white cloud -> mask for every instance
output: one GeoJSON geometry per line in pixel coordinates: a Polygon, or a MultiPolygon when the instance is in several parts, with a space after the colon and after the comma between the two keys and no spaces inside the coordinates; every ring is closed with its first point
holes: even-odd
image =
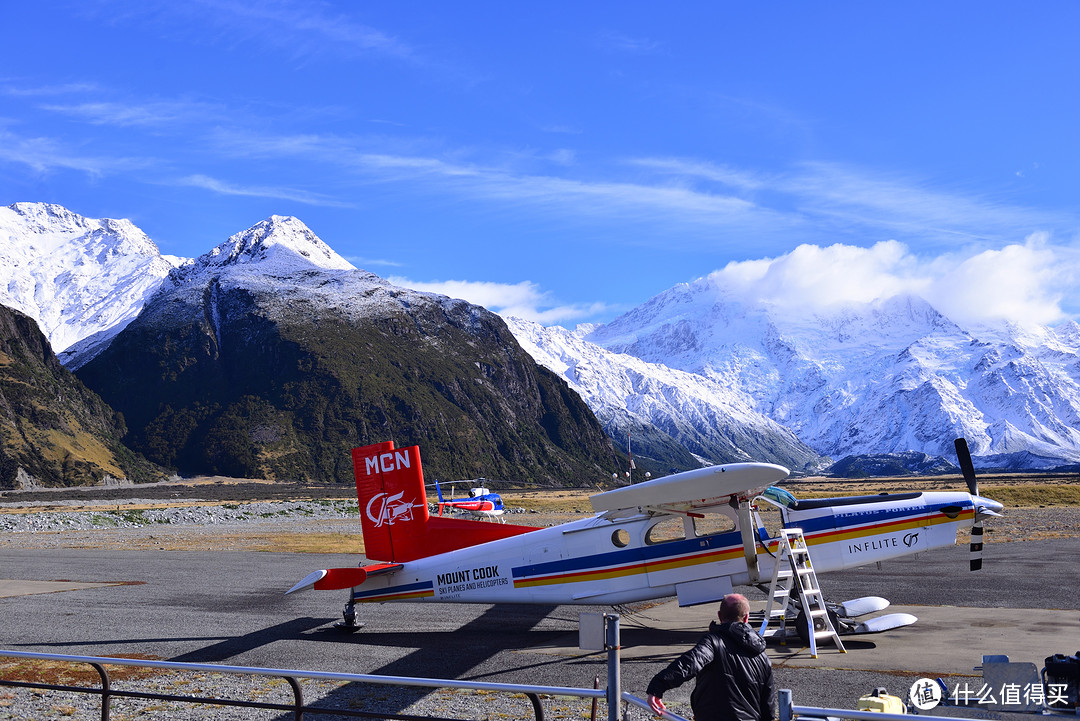
{"type": "Polygon", "coordinates": [[[649,38],[637,36],[631,36],[615,30],[605,30],[600,33],[598,41],[601,48],[608,51],[615,51],[636,54],[650,54],[659,50],[663,45],[659,42],[649,38]]]}
{"type": "Polygon", "coordinates": [[[918,179],[866,171],[849,166],[826,163],[805,163],[776,181],[776,188],[796,199],[800,211],[820,222],[829,219],[842,226],[875,228],[889,232],[921,237],[972,241],[990,238],[1019,237],[1048,225],[1075,225],[1077,219],[1056,213],[1040,212],[979,195],[928,187],[918,179]]]}
{"type": "Polygon", "coordinates": [[[847,303],[863,303],[913,290],[923,282],[918,276],[918,269],[912,267],[914,260],[904,245],[895,241],[885,241],[868,248],[839,244],[824,247],[806,244],[774,259],[732,262],[712,275],[722,287],[730,287],[741,295],[794,309],[807,306],[824,307],[847,303]]]}
{"type": "Polygon", "coordinates": [[[386,259],[370,258],[359,256],[343,256],[348,261],[358,268],[367,268],[371,266],[378,266],[399,267],[405,264],[398,261],[386,259]]]}
{"type": "Polygon", "coordinates": [[[269,2],[248,2],[233,0],[191,0],[187,2],[146,2],[137,4],[113,2],[101,2],[99,13],[108,15],[112,21],[148,23],[150,27],[159,27],[173,38],[192,24],[199,29],[199,38],[225,36],[237,42],[241,39],[298,57],[323,54],[350,57],[366,53],[406,60],[417,60],[416,53],[408,44],[377,29],[356,21],[350,15],[353,9],[343,5],[345,11],[338,11],[335,5],[294,0],[273,0],[269,2]]]}
{"type": "MultiPolygon", "coordinates": [[[[1059,323],[1071,315],[1066,305],[1079,306],[1080,251],[1063,245],[1054,245],[1046,234],[1033,234],[1023,242],[998,249],[920,257],[899,241],[886,241],[867,247],[839,244],[824,246],[805,244],[777,257],[734,262],[709,275],[710,281],[733,297],[770,304],[793,317],[848,304],[865,304],[907,294],[920,296],[953,321],[969,328],[1006,321],[1022,325],[1059,323]]],[[[539,286],[529,280],[514,284],[476,281],[420,282],[393,276],[389,281],[402,286],[468,300],[505,316],[519,317],[546,325],[566,325],[611,311],[605,304],[579,305],[558,304],[539,286]]]]}
{"type": "Polygon", "coordinates": [[[1074,290],[1080,275],[1080,260],[1074,250],[1050,245],[1045,234],[1036,234],[1029,237],[1023,245],[1015,244],[996,250],[987,250],[963,259],[951,266],[943,262],[944,270],[926,294],[927,299],[950,317],[971,322],[1002,319],[1020,323],[1054,324],[1063,320],[1068,314],[1062,307],[1074,290]]]}
{"type": "Polygon", "coordinates": [[[403,192],[423,191],[466,198],[489,207],[512,204],[544,213],[648,224],[669,231],[638,235],[635,242],[663,243],[667,249],[691,236],[695,251],[710,246],[727,251],[755,247],[789,247],[792,239],[822,245],[834,240],[858,243],[895,238],[940,250],[961,242],[989,247],[1042,230],[1072,233],[1080,222],[1072,211],[1047,211],[1011,204],[998,198],[937,187],[921,179],[826,163],[805,163],[767,173],[686,157],[624,158],[598,164],[564,148],[523,151],[446,148],[436,141],[317,134],[279,135],[218,131],[213,138],[220,152],[236,158],[292,157],[345,168],[360,182],[402,185],[403,192]],[[536,172],[536,160],[544,160],[547,172],[536,172]],[[628,176],[627,166],[639,171],[628,176]]]}
{"type": "Polygon", "coordinates": [[[204,103],[180,101],[158,101],[147,103],[91,102],[71,105],[43,105],[41,109],[77,118],[95,125],[106,125],[118,127],[161,127],[225,116],[220,110],[204,103]]]}
{"type": "Polygon", "coordinates": [[[92,176],[99,176],[122,171],[129,171],[151,166],[154,162],[145,158],[115,157],[85,155],[69,148],[57,140],[46,137],[25,137],[0,129],[0,160],[26,165],[36,172],[42,173],[57,170],[74,170],[84,172],[92,176]]]}
{"type": "Polygon", "coordinates": [[[694,159],[678,158],[661,158],[652,157],[631,159],[630,164],[652,170],[670,177],[679,177],[709,181],[744,190],[760,190],[768,187],[769,179],[763,175],[739,170],[728,166],[694,159]]]}
{"type": "Polygon", "coordinates": [[[3,93],[10,96],[19,97],[31,97],[54,96],[99,92],[101,87],[92,83],[70,83],[66,84],[49,85],[29,87],[25,86],[8,85],[3,88],[3,93]]]}
{"type": "Polygon", "coordinates": [[[1074,289],[1080,276],[1080,253],[1066,246],[1053,245],[1045,234],[1032,234],[1021,244],[1011,244],[999,249],[946,254],[928,258],[915,256],[906,245],[895,241],[880,242],[868,248],[839,244],[829,246],[801,245],[789,253],[773,258],[734,262],[709,275],[717,286],[743,298],[769,303],[793,313],[808,312],[848,303],[867,303],[904,294],[920,295],[951,319],[964,325],[1001,322],[1052,324],[1063,320],[1070,315],[1062,305],[1080,300],[1074,289]]]}
{"type": "Polygon", "coordinates": [[[198,174],[181,178],[177,184],[200,188],[224,195],[271,198],[292,201],[317,206],[347,208],[354,207],[349,203],[335,200],[326,196],[295,189],[263,186],[239,186],[230,184],[205,175],[198,174]]]}
{"type": "Polygon", "coordinates": [[[397,285],[417,290],[441,294],[465,300],[493,311],[501,315],[517,317],[546,325],[566,323],[596,315],[605,311],[607,307],[600,303],[577,305],[556,304],[547,292],[531,281],[524,281],[514,284],[479,281],[465,281],[459,280],[424,282],[401,277],[389,277],[389,281],[397,285]]]}

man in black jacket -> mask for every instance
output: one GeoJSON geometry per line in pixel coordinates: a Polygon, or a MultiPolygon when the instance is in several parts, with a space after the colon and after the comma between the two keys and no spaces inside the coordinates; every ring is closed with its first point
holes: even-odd
{"type": "Polygon", "coordinates": [[[649,705],[658,715],[666,709],[661,698],[664,692],[696,677],[696,684],[691,696],[691,704],[696,721],[771,721],[775,716],[775,692],[771,663],[765,651],[766,643],[748,624],[749,602],[741,594],[728,594],[722,601],[718,615],[720,623],[712,622],[708,631],[694,646],[653,678],[647,689],[649,705]]]}

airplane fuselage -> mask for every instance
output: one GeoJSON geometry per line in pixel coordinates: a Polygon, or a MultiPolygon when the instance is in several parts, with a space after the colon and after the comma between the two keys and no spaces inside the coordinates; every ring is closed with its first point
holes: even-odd
{"type": "MultiPolygon", "coordinates": [[[[610,520],[604,514],[411,561],[393,572],[371,577],[351,591],[353,602],[416,601],[476,603],[617,604],[676,595],[682,605],[717,600],[736,586],[771,578],[777,543],[756,520],[754,554],[744,554],[744,536],[734,509],[726,509],[720,527],[702,528],[695,513],[684,516],[644,513],[610,520]]],[[[936,492],[877,497],[831,506],[815,501],[802,508],[782,508],[784,526],[802,528],[817,572],[850,568],[955,544],[957,529],[972,526],[979,498],[963,492],[936,492]]]]}

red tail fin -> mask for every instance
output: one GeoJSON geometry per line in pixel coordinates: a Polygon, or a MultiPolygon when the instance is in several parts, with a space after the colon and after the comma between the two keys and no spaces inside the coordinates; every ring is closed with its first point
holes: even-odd
{"type": "Polygon", "coordinates": [[[425,488],[418,445],[396,450],[392,441],[353,449],[352,454],[365,547],[365,555],[370,559],[400,563],[523,533],[536,529],[532,527],[441,517],[429,517],[425,488]]]}

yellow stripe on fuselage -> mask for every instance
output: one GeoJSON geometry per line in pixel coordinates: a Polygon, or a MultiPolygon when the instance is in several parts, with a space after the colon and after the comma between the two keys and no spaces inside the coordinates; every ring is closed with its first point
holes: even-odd
{"type": "Polygon", "coordinates": [[[944,524],[960,522],[973,517],[974,510],[970,509],[959,512],[955,518],[950,518],[941,512],[930,516],[871,524],[849,530],[839,529],[816,532],[805,538],[808,545],[815,545],[840,541],[845,541],[892,532],[910,530],[944,524]]]}

